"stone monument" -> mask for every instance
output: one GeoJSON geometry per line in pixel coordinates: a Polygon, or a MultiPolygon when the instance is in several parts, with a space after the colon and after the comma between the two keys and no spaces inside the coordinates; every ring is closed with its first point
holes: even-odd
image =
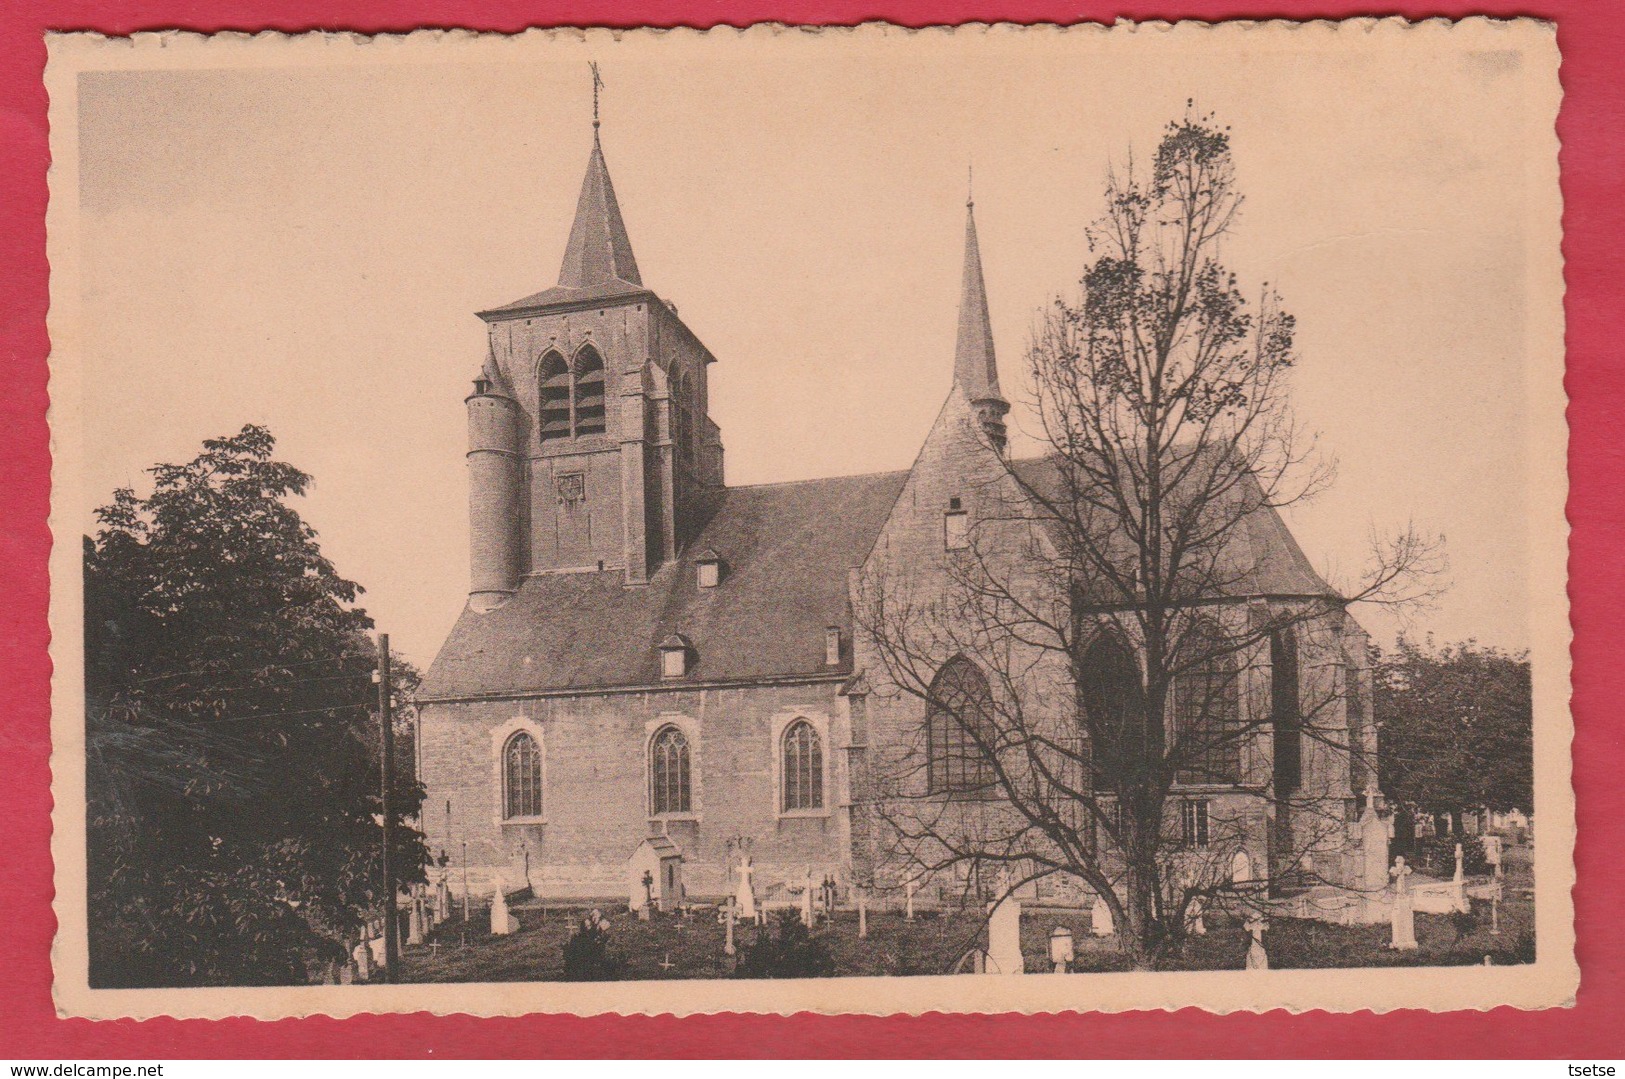
{"type": "Polygon", "coordinates": [[[801,917],[804,924],[808,929],[812,929],[814,925],[813,902],[813,871],[809,866],[805,872],[802,900],[801,917]]]}
{"type": "Polygon", "coordinates": [[[490,930],[493,935],[507,935],[512,933],[514,928],[500,880],[495,885],[491,909],[491,925],[490,930]]]}
{"type": "Polygon", "coordinates": [[[1014,897],[1011,874],[1007,868],[999,874],[999,896],[991,906],[988,923],[989,942],[987,972],[998,974],[1024,974],[1024,961],[1020,941],[1021,902],[1014,897]]]}
{"type": "Polygon", "coordinates": [[[1260,919],[1254,918],[1247,923],[1246,927],[1251,935],[1251,939],[1246,956],[1245,969],[1250,970],[1265,970],[1269,969],[1268,957],[1262,941],[1262,934],[1267,927],[1267,923],[1260,919]]]}
{"type": "Polygon", "coordinates": [[[1408,877],[1414,872],[1406,863],[1404,856],[1397,856],[1390,874],[1393,880],[1393,899],[1390,919],[1392,931],[1390,947],[1395,950],[1414,950],[1419,947],[1415,937],[1413,901],[1408,877]]]}
{"type": "Polygon", "coordinates": [[[1111,909],[1103,897],[1097,895],[1091,906],[1091,933],[1097,937],[1105,937],[1113,935],[1115,931],[1114,919],[1111,909]]]}
{"type": "Polygon", "coordinates": [[[1362,856],[1359,884],[1362,921],[1368,924],[1380,922],[1382,915],[1381,897],[1389,884],[1389,828],[1378,813],[1375,805],[1376,789],[1370,786],[1365,792],[1365,805],[1358,823],[1362,856]]]}
{"type": "Polygon", "coordinates": [[[748,854],[743,854],[738,869],[738,880],[734,897],[737,917],[753,921],[756,917],[756,905],[752,877],[754,869],[752,861],[748,854]]]}

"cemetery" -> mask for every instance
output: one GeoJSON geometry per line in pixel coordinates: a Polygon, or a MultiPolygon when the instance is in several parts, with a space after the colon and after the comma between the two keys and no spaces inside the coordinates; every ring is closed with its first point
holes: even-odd
{"type": "MultiPolygon", "coordinates": [[[[1128,969],[1111,930],[1092,909],[1005,901],[989,909],[914,906],[906,895],[859,903],[840,895],[832,880],[809,879],[796,901],[764,909],[748,894],[717,903],[688,903],[661,893],[667,878],[658,849],[649,851],[647,876],[629,881],[629,900],[641,892],[645,901],[590,907],[544,902],[521,891],[463,904],[444,887],[428,887],[403,913],[401,979],[412,982],[614,980],[808,976],[807,971],[840,976],[1112,972],[1128,969]],[[767,949],[795,932],[799,949],[818,962],[775,970],[746,956],[795,955],[789,946],[767,949]]],[[[1490,870],[1460,880],[1431,880],[1395,859],[1380,921],[1329,918],[1302,895],[1270,901],[1266,910],[1230,911],[1210,906],[1166,970],[1212,970],[1515,964],[1535,959],[1530,846],[1495,843],[1496,865],[1474,859],[1474,867],[1490,870]]],[[[364,981],[381,957],[381,939],[356,948],[357,961],[333,976],[339,981],[364,981]]]]}

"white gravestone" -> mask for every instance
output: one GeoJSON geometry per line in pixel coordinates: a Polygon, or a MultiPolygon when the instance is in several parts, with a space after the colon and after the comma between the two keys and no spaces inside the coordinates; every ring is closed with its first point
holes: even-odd
{"type": "Polygon", "coordinates": [[[1245,970],[1269,970],[1268,956],[1262,941],[1262,934],[1266,927],[1266,923],[1256,919],[1248,922],[1246,927],[1251,934],[1251,939],[1245,961],[1245,970]]]}
{"type": "Polygon", "coordinates": [[[1051,931],[1049,957],[1053,965],[1054,973],[1067,973],[1069,965],[1076,959],[1074,939],[1070,928],[1058,926],[1051,931]]]}
{"type": "Polygon", "coordinates": [[[1485,833],[1480,837],[1483,848],[1485,860],[1490,866],[1494,876],[1499,877],[1503,876],[1502,863],[1502,845],[1501,836],[1485,833]]]}
{"type": "Polygon", "coordinates": [[[858,888],[856,899],[858,911],[858,939],[865,939],[867,935],[867,911],[866,890],[858,888]]]}
{"type": "Polygon", "coordinates": [[[1363,857],[1361,889],[1369,893],[1376,893],[1386,888],[1388,882],[1389,852],[1389,833],[1387,825],[1377,812],[1375,803],[1376,789],[1370,788],[1365,793],[1366,802],[1359,821],[1359,825],[1363,857]]]}
{"type": "Polygon", "coordinates": [[[490,930],[493,935],[507,935],[513,932],[513,925],[500,881],[499,880],[494,890],[491,912],[491,926],[490,930]]]}
{"type": "Polygon", "coordinates": [[[999,891],[1000,897],[992,906],[988,922],[989,944],[986,971],[992,974],[1024,974],[1024,962],[1020,941],[1021,902],[1011,894],[1011,877],[1007,870],[1000,875],[999,891]]]}
{"type": "Polygon", "coordinates": [[[1097,937],[1105,937],[1113,935],[1115,931],[1114,919],[1111,909],[1103,897],[1097,896],[1091,907],[1091,933],[1097,937]]]}
{"type": "Polygon", "coordinates": [[[1185,929],[1188,934],[1195,936],[1204,936],[1207,932],[1205,921],[1205,899],[1199,896],[1193,899],[1186,915],[1185,929]]]}
{"type": "Polygon", "coordinates": [[[814,927],[813,904],[813,873],[810,867],[805,872],[801,914],[804,925],[810,929],[814,927]]]}
{"type": "Polygon", "coordinates": [[[422,945],[425,940],[425,928],[423,914],[423,903],[421,898],[414,889],[410,901],[408,945],[422,945]]]}
{"type": "Polygon", "coordinates": [[[750,855],[743,855],[738,870],[739,877],[734,898],[738,917],[750,920],[756,919],[756,905],[752,880],[753,866],[750,855]]]}
{"type": "Polygon", "coordinates": [[[906,910],[905,917],[907,921],[914,921],[914,896],[917,885],[915,881],[911,880],[906,883],[905,889],[906,901],[906,910]]]}
{"type": "Polygon", "coordinates": [[[1413,871],[1406,863],[1403,856],[1398,856],[1390,873],[1394,883],[1394,892],[1391,917],[1392,936],[1390,946],[1394,950],[1415,950],[1419,947],[1415,937],[1413,901],[1408,878],[1413,871]]]}

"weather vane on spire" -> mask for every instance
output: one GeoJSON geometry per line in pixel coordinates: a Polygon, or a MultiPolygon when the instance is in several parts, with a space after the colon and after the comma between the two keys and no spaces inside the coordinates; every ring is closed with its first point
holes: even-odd
{"type": "Polygon", "coordinates": [[[973,207],[974,203],[974,178],[973,163],[968,163],[967,168],[967,207],[973,207]]]}
{"type": "Polygon", "coordinates": [[[592,79],[593,101],[593,126],[596,140],[600,125],[599,108],[600,89],[604,86],[596,62],[589,62],[592,79]]]}

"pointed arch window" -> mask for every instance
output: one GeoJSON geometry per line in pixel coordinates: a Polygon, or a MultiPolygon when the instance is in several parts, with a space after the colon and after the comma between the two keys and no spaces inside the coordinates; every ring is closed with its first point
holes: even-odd
{"type": "Polygon", "coordinates": [[[598,352],[590,345],[584,345],[576,354],[574,366],[574,380],[572,400],[576,436],[603,434],[606,429],[606,412],[604,363],[598,352]]]}
{"type": "Polygon", "coordinates": [[[556,351],[551,350],[543,356],[538,373],[538,413],[539,437],[542,442],[572,436],[570,371],[564,357],[556,351]]]}
{"type": "Polygon", "coordinates": [[[1301,709],[1299,691],[1299,667],[1295,635],[1289,627],[1272,632],[1270,640],[1272,683],[1273,775],[1276,791],[1281,794],[1289,794],[1302,784],[1301,709]]]}
{"type": "Polygon", "coordinates": [[[654,815],[691,813],[692,809],[691,782],[691,755],[688,739],[676,725],[669,725],[660,729],[652,740],[650,748],[651,807],[654,815]]]}
{"type": "Polygon", "coordinates": [[[782,805],[785,812],[823,809],[823,753],[820,735],[806,719],[799,719],[788,725],[782,737],[782,805]]]}
{"type": "Polygon", "coordinates": [[[690,397],[691,389],[691,382],[686,374],[679,373],[673,384],[672,402],[673,406],[674,428],[673,434],[679,460],[686,464],[691,463],[693,454],[693,422],[690,397]]]}
{"type": "Polygon", "coordinates": [[[950,660],[939,670],[928,691],[927,729],[928,749],[928,780],[930,793],[962,794],[990,792],[996,778],[990,756],[996,732],[993,716],[993,700],[986,677],[973,662],[961,655],[950,660]]]}
{"type": "Polygon", "coordinates": [[[504,745],[503,756],[504,819],[539,817],[543,815],[542,788],[542,756],[536,740],[528,733],[521,731],[512,735],[504,745]]]}
{"type": "Polygon", "coordinates": [[[1192,784],[1224,784],[1240,782],[1240,756],[1237,657],[1216,625],[1204,620],[1191,627],[1180,647],[1188,662],[1174,679],[1172,698],[1173,728],[1177,738],[1177,782],[1192,784]]]}
{"type": "Polygon", "coordinates": [[[1098,776],[1108,782],[1130,761],[1142,759],[1148,732],[1144,719],[1143,694],[1138,666],[1128,647],[1112,633],[1102,633],[1085,653],[1077,684],[1081,747],[1077,757],[1090,774],[1079,781],[1094,786],[1098,776]],[[1096,760],[1095,747],[1097,743],[1122,755],[1123,761],[1096,760]]]}

